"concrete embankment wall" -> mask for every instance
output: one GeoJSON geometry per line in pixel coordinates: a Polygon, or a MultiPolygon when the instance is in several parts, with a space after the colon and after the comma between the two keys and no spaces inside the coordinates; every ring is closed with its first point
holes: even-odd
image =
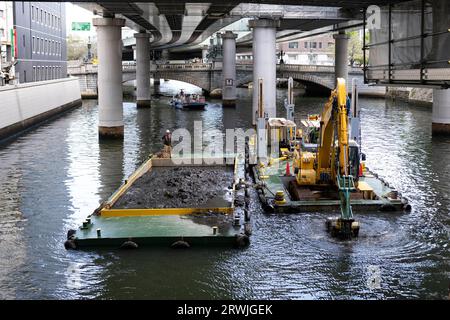
{"type": "Polygon", "coordinates": [[[0,141],[49,118],[57,114],[81,105],[81,97],[78,79],[74,78],[61,79],[20,84],[0,87],[0,141]]]}
{"type": "Polygon", "coordinates": [[[433,89],[423,88],[398,87],[397,87],[389,87],[387,90],[386,97],[394,100],[398,99],[399,100],[410,102],[417,104],[432,105],[433,99],[433,89]]]}

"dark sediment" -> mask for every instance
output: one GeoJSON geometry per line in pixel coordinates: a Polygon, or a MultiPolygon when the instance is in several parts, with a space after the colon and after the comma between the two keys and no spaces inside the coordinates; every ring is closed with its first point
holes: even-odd
{"type": "Polygon", "coordinates": [[[125,209],[136,208],[176,208],[191,207],[195,208],[204,207],[225,207],[230,206],[229,199],[227,199],[233,184],[233,171],[231,167],[219,166],[212,166],[210,167],[155,167],[149,172],[140,177],[114,205],[113,208],[121,208],[125,209]]]}

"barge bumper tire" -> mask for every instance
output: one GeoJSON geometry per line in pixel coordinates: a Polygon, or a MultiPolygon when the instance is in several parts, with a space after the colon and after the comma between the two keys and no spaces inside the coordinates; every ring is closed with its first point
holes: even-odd
{"type": "Polygon", "coordinates": [[[65,249],[68,250],[74,250],[76,249],[76,245],[74,240],[66,240],[64,244],[65,249]]]}
{"type": "Polygon", "coordinates": [[[172,243],[171,247],[175,249],[185,249],[190,248],[190,244],[189,243],[185,241],[180,240],[178,241],[177,241],[173,243],[172,243]]]}
{"type": "Polygon", "coordinates": [[[122,249],[136,249],[138,248],[138,244],[132,241],[126,241],[119,247],[122,249]]]}
{"type": "Polygon", "coordinates": [[[238,248],[242,248],[248,246],[250,243],[249,237],[247,235],[243,234],[238,234],[240,235],[236,235],[235,244],[236,247],[238,248]]]}

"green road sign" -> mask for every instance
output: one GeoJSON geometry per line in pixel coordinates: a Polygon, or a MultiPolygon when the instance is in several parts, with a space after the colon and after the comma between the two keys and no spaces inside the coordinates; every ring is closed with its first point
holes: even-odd
{"type": "Polygon", "coordinates": [[[89,23],[91,22],[72,22],[72,31],[90,31],[91,24],[89,23]]]}

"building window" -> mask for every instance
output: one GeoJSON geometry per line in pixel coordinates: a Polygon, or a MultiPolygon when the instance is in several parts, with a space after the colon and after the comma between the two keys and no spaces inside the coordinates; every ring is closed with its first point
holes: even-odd
{"type": "Polygon", "coordinates": [[[311,42],[311,48],[316,49],[317,47],[317,42],[311,42]]]}
{"type": "Polygon", "coordinates": [[[22,35],[23,45],[24,48],[26,46],[25,35],[22,35]]]}
{"type": "Polygon", "coordinates": [[[41,54],[44,54],[44,40],[45,39],[41,38],[41,52],[40,50],[41,54]]]}
{"type": "Polygon", "coordinates": [[[3,18],[4,16],[4,11],[2,10],[0,10],[0,18],[3,18]]]}
{"type": "Polygon", "coordinates": [[[322,47],[322,42],[320,42],[318,44],[320,50],[322,47]]]}
{"type": "Polygon", "coordinates": [[[4,29],[2,28],[0,28],[0,37],[3,37],[4,35],[4,29]]]}
{"type": "Polygon", "coordinates": [[[36,68],[34,65],[33,68],[32,81],[36,81],[36,68]]]}
{"type": "Polygon", "coordinates": [[[35,38],[33,35],[32,40],[32,53],[35,53],[35,48],[36,50],[35,44],[36,46],[35,42],[35,38]]]}
{"type": "Polygon", "coordinates": [[[40,15],[39,20],[42,25],[43,22],[43,11],[44,10],[40,9],[40,15]]]}
{"type": "MultiPolygon", "coordinates": [[[[34,7],[32,4],[31,9],[31,18],[33,22],[35,19],[35,14],[34,7]]],[[[1,18],[1,13],[0,16],[1,18]]]]}
{"type": "Polygon", "coordinates": [[[288,45],[289,48],[293,49],[297,49],[298,47],[298,42],[289,42],[288,45]]]}
{"type": "Polygon", "coordinates": [[[308,42],[304,42],[304,48],[307,49],[308,47],[308,42]]]}

